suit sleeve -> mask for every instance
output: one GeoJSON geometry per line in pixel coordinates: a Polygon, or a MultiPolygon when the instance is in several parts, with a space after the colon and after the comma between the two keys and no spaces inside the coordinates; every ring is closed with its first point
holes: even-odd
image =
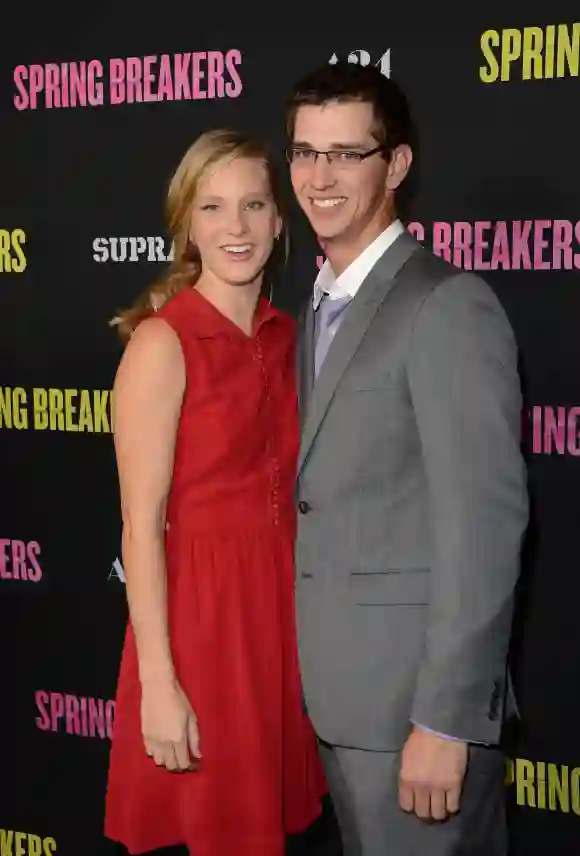
{"type": "Polygon", "coordinates": [[[500,736],[502,703],[505,695],[506,661],[512,621],[514,592],[519,574],[522,540],[528,521],[527,475],[521,449],[521,417],[522,403],[517,348],[513,331],[501,306],[491,288],[474,274],[460,273],[447,279],[431,292],[418,313],[411,338],[408,365],[409,386],[417,422],[427,479],[433,560],[430,575],[430,600],[424,654],[418,677],[411,720],[439,732],[472,742],[496,743],[500,736]]]}

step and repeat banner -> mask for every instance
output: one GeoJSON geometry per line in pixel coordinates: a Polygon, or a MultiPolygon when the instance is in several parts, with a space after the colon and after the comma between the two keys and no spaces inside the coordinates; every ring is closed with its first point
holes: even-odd
{"type": "MultiPolygon", "coordinates": [[[[419,30],[416,8],[343,32],[230,32],[198,28],[190,4],[172,10],[173,27],[162,34],[155,23],[136,22],[122,39],[116,16],[100,13],[69,40],[38,23],[33,42],[6,26],[0,58],[0,470],[3,488],[0,517],[0,856],[109,856],[116,850],[101,835],[109,745],[115,722],[115,686],[126,617],[119,506],[111,431],[113,404],[111,389],[122,347],[107,322],[159,274],[172,250],[162,222],[166,184],[186,148],[201,131],[221,126],[253,130],[271,142],[283,162],[285,97],[295,79],[318,65],[341,58],[376,66],[402,83],[412,103],[422,140],[418,186],[407,227],[428,247],[460,268],[477,271],[495,287],[519,338],[526,405],[522,417],[534,516],[526,551],[512,652],[522,713],[520,727],[506,737],[506,798],[510,805],[513,852],[518,856],[578,854],[580,827],[580,209],[580,24],[570,1],[552,19],[534,18],[528,9],[486,18],[484,7],[419,30]]],[[[321,253],[297,209],[291,205],[292,259],[274,300],[293,313],[312,287],[321,253]]]]}

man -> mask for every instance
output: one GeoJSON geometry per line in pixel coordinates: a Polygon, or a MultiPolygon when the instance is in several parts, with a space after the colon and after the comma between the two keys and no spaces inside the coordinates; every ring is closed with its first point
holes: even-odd
{"type": "Polygon", "coordinates": [[[497,746],[508,693],[506,659],[522,538],[528,518],[525,466],[520,451],[521,396],[513,331],[493,291],[478,277],[451,266],[419,245],[398,220],[396,197],[412,164],[412,124],[406,99],[395,83],[373,68],[341,63],[316,70],[296,86],[288,111],[289,159],[293,189],[327,256],[302,319],[300,381],[303,432],[298,485],[297,606],[305,701],[318,735],[347,856],[504,856],[506,848],[503,802],[503,761],[497,746]]]}

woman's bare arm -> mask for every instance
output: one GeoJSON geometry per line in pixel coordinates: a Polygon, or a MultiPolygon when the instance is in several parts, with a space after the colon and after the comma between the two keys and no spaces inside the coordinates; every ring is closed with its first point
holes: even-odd
{"type": "Polygon", "coordinates": [[[136,642],[141,684],[174,682],[175,678],[168,629],[164,540],[167,499],[172,479],[176,433],[185,387],[185,367],[180,344],[176,335],[169,326],[159,319],[149,319],[139,325],[128,344],[117,373],[114,388],[114,436],[120,487],[123,527],[122,550],[130,615],[136,642]]]}

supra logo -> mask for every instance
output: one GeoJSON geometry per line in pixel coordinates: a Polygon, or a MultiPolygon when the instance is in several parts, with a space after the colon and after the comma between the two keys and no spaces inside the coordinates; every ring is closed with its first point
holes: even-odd
{"type": "MultiPolygon", "coordinates": [[[[359,64],[363,66],[369,66],[373,61],[369,51],[359,49],[348,52],[347,61],[353,64],[359,64]]],[[[389,78],[391,74],[391,50],[390,48],[373,64],[378,67],[383,75],[389,78]]],[[[329,64],[335,64],[340,60],[335,52],[329,60],[329,64]]]]}
{"type": "Polygon", "coordinates": [[[117,557],[112,563],[108,577],[109,581],[114,578],[125,585],[126,581],[124,569],[120,559],[117,557]]]}
{"type": "Polygon", "coordinates": [[[174,246],[168,242],[161,236],[151,236],[147,237],[98,237],[93,240],[93,259],[97,262],[138,262],[142,261],[151,262],[165,262],[172,261],[174,256],[174,246]]]}

